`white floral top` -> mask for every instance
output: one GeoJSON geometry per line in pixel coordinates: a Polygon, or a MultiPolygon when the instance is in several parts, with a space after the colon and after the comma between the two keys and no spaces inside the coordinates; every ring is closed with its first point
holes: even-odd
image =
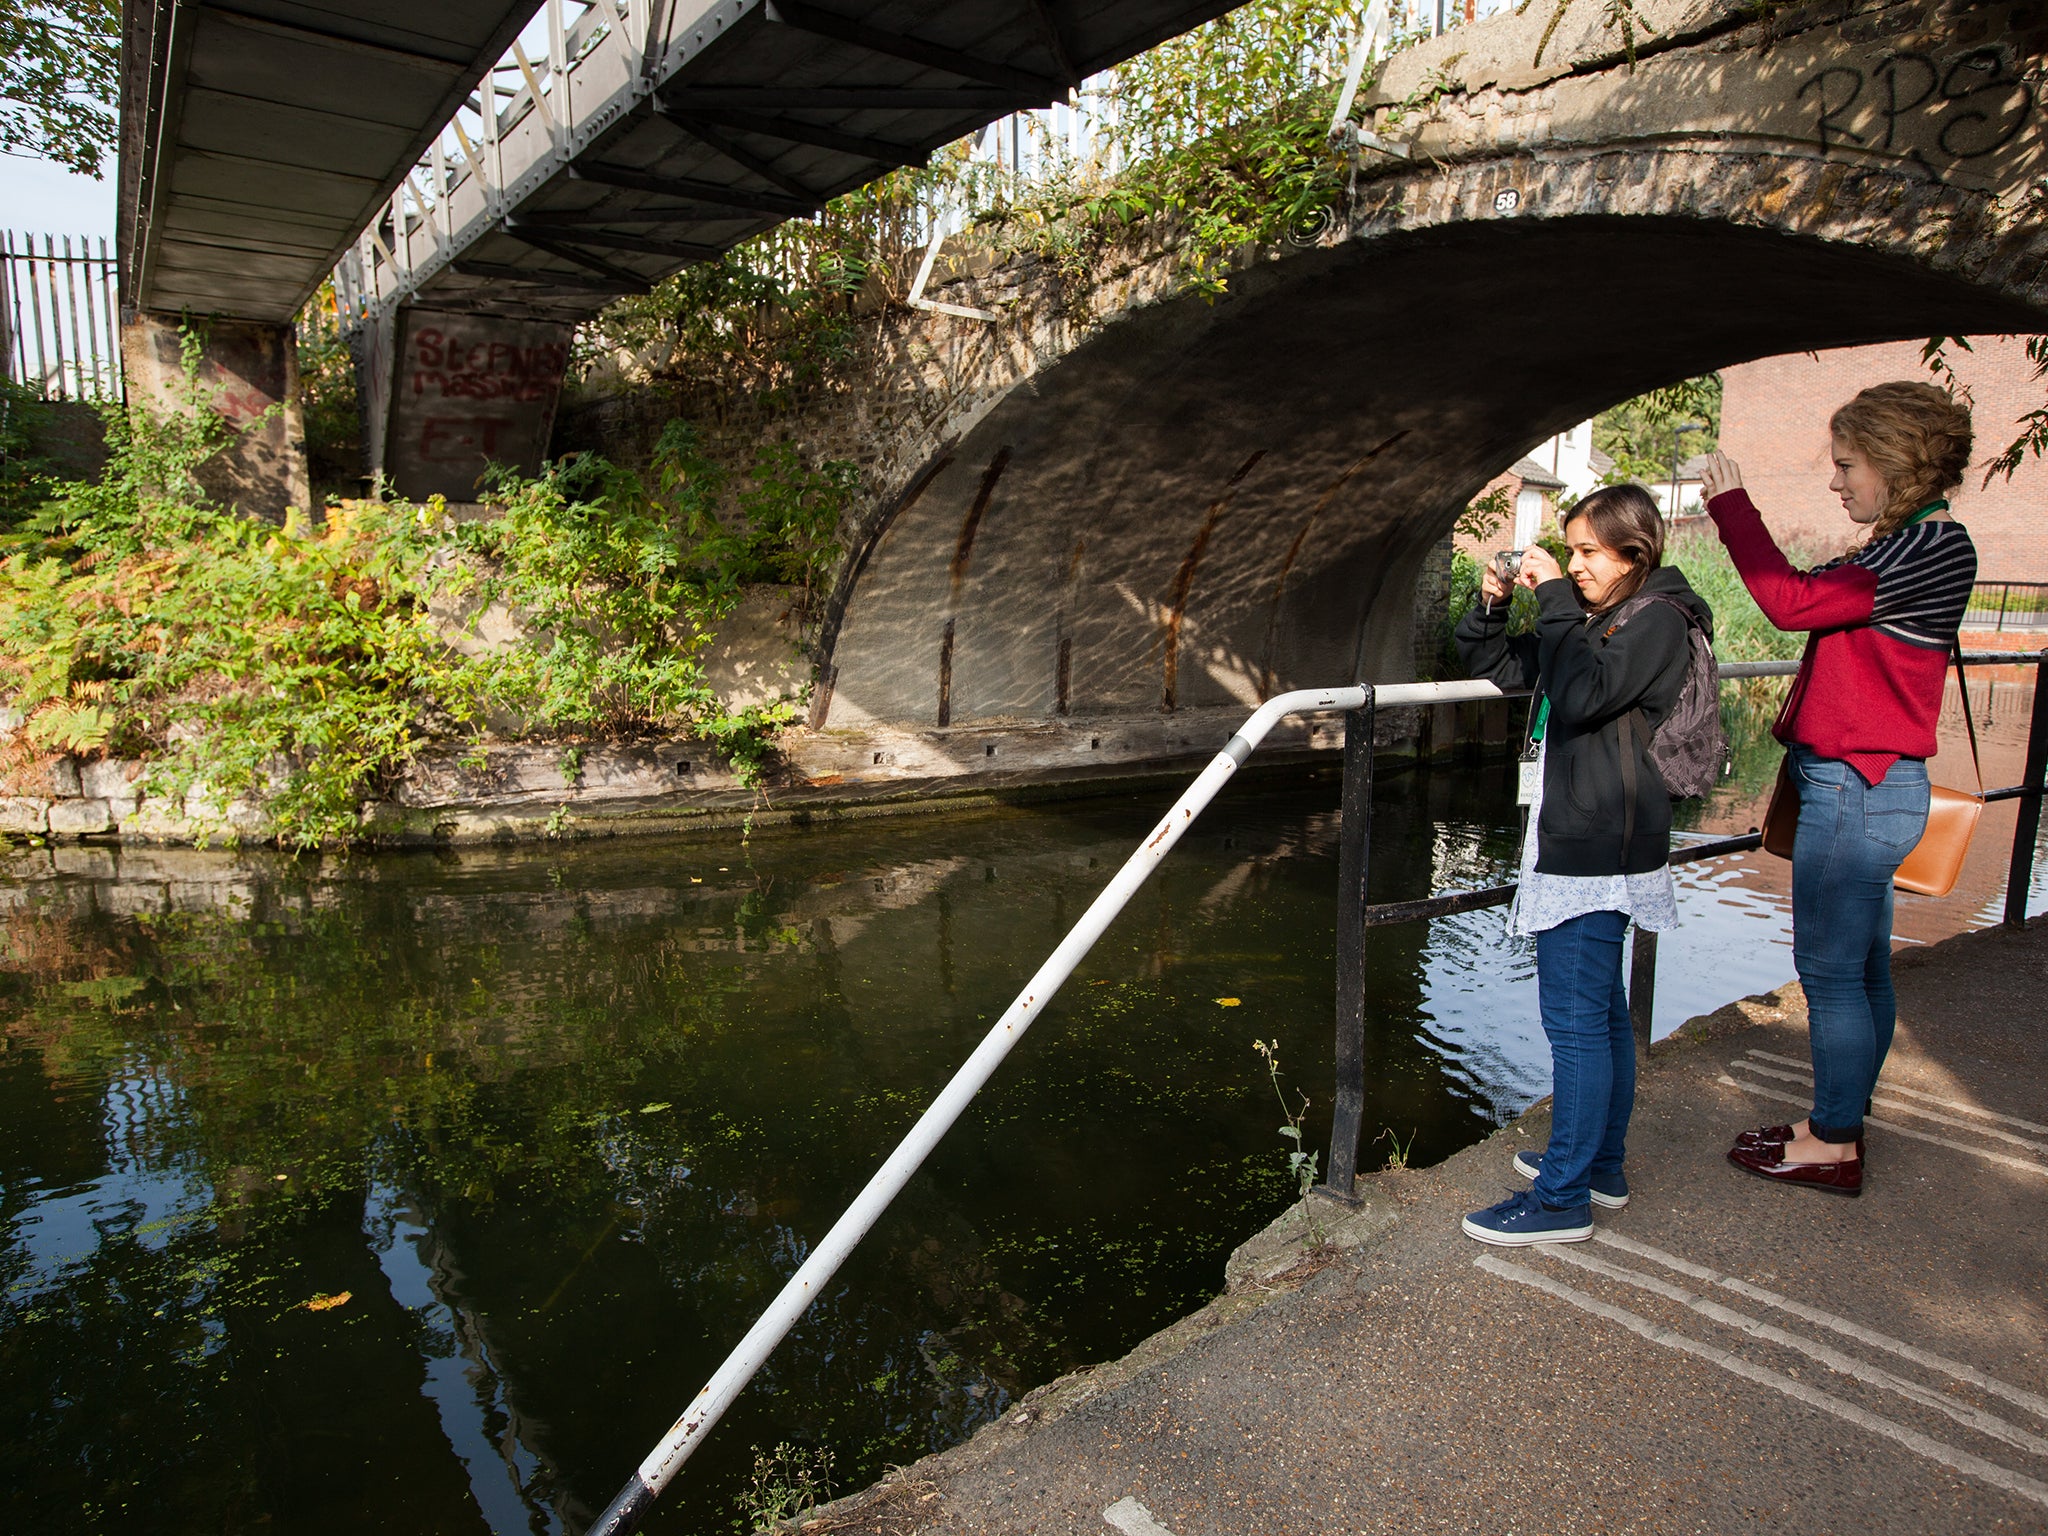
{"type": "Polygon", "coordinates": [[[1595,911],[1618,911],[1630,917],[1639,929],[1656,932],[1670,931],[1679,925],[1674,881],[1668,864],[1649,871],[1628,875],[1580,876],[1539,872],[1537,839],[1541,808],[1545,745],[1538,745],[1535,801],[1528,808],[1527,832],[1521,859],[1518,890],[1508,915],[1508,934],[1524,937],[1549,930],[1569,920],[1595,911]]]}

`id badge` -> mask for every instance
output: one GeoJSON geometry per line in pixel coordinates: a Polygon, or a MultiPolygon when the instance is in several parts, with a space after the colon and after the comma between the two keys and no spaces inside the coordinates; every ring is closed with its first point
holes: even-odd
{"type": "Polygon", "coordinates": [[[1522,757],[1518,763],[1518,779],[1517,806],[1528,807],[1536,803],[1540,783],[1541,761],[1533,752],[1522,757]]]}

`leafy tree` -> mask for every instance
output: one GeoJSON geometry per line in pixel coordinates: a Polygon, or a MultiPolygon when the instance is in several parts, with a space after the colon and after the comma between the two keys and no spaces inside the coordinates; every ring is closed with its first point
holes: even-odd
{"type": "Polygon", "coordinates": [[[114,0],[67,0],[60,6],[28,0],[0,0],[0,152],[51,160],[78,174],[101,178],[103,161],[114,149],[118,120],[110,104],[117,97],[120,47],[120,10],[114,0]]]}
{"type": "MultiPolygon", "coordinates": [[[[2020,433],[1987,463],[1981,486],[1988,486],[1993,479],[2001,476],[2009,481],[2029,458],[2048,456],[2048,402],[2030,409],[2015,421],[2020,433]]],[[[1949,347],[1968,353],[1974,350],[1965,336],[1934,336],[1923,346],[1923,361],[1937,384],[1949,390],[1962,404],[1974,405],[1970,388],[1959,378],[1947,356],[1949,347]]],[[[2025,349],[2036,383],[2048,377],[2048,336],[2030,336],[2025,349]]]]}
{"type": "Polygon", "coordinates": [[[1665,386],[1616,405],[1594,418],[1593,445],[1615,461],[1607,481],[1618,484],[1640,481],[1654,485],[1669,480],[1673,462],[1675,429],[1695,423],[1699,426],[1677,433],[1676,453],[1680,462],[1717,446],[1723,384],[1718,374],[1710,374],[1665,386]]]}
{"type": "Polygon", "coordinates": [[[332,281],[325,282],[298,319],[298,340],[300,395],[311,475],[316,497],[357,495],[361,490],[362,459],[356,378],[350,346],[341,330],[332,281]]]}

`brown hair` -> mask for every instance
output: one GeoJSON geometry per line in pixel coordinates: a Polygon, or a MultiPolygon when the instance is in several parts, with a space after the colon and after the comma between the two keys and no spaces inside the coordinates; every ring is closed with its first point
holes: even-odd
{"type": "Polygon", "coordinates": [[[1585,517],[1597,542],[1630,561],[1631,569],[1619,582],[1600,611],[1609,611],[1635,596],[1662,560],[1665,532],[1663,517],[1654,499],[1639,485],[1629,484],[1597,488],[1562,515],[1561,532],[1574,520],[1585,517]]]}
{"type": "Polygon", "coordinates": [[[1974,441],[1970,410],[1939,387],[1926,382],[1896,381],[1868,387],[1835,412],[1829,422],[1831,433],[1862,453],[1884,481],[1888,492],[1887,504],[1872,525],[1870,537],[1874,541],[1897,531],[1911,515],[1960,484],[1969,463],[1974,441]]]}

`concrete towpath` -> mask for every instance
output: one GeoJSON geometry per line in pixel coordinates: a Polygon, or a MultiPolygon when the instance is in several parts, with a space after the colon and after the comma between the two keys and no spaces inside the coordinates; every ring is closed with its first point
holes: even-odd
{"type": "Polygon", "coordinates": [[[1438,1167],[1361,1179],[1362,1212],[1321,1209],[1341,1252],[1304,1255],[1299,1208],[1238,1252],[1228,1293],[1118,1362],[1050,1384],[962,1445],[820,1513],[806,1532],[1002,1533],[1558,1532],[2043,1533],[2048,1515],[2048,919],[2023,931],[1978,932],[1897,957],[1902,1025],[1869,1123],[1867,1188],[1861,1200],[1768,1186],[1729,1167],[1723,1152],[1738,1129],[1799,1116],[1808,1082],[1803,1003],[1796,986],[1720,1010],[1656,1049],[1642,1076],[1630,1152],[1631,1206],[1597,1215],[1595,1241],[1517,1250],[1483,1248],[1458,1233],[1459,1215],[1521,1186],[1509,1166],[1515,1148],[1545,1143],[1544,1106],[1438,1167]]]}

